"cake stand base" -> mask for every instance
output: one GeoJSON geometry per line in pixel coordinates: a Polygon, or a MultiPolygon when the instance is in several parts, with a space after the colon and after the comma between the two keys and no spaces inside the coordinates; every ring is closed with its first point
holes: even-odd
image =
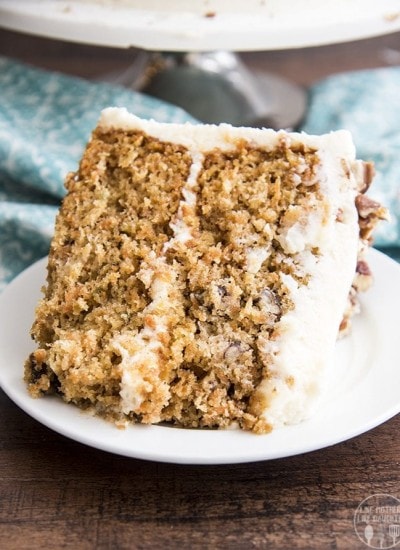
{"type": "Polygon", "coordinates": [[[206,53],[180,53],[160,52],[152,53],[143,51],[137,57],[133,65],[124,73],[113,79],[119,84],[130,87],[181,107],[198,120],[207,123],[227,122],[236,126],[244,126],[295,129],[301,121],[305,113],[307,101],[306,92],[300,87],[284,79],[268,73],[254,73],[247,68],[236,54],[225,51],[206,53]]]}

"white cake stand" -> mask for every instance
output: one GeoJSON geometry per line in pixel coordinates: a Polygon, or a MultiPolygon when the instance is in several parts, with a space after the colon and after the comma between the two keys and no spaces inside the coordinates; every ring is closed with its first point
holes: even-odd
{"type": "Polygon", "coordinates": [[[181,106],[196,117],[206,122],[230,122],[237,125],[284,127],[295,127],[303,116],[306,102],[304,90],[276,76],[250,73],[232,52],[296,48],[341,42],[382,35],[400,30],[400,0],[394,0],[287,0],[31,0],[0,0],[0,26],[11,29],[52,38],[90,44],[125,48],[133,46],[144,50],[130,70],[118,78],[119,83],[142,90],[181,106]]]}

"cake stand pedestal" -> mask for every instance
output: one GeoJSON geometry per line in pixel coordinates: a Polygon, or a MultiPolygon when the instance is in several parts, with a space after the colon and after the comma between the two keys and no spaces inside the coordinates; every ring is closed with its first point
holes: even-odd
{"type": "Polygon", "coordinates": [[[179,106],[202,122],[211,123],[227,122],[237,126],[244,126],[282,128],[295,128],[300,122],[306,110],[306,92],[300,87],[272,74],[251,72],[235,53],[225,51],[214,52],[179,53],[167,52],[140,52],[132,66],[122,74],[112,75],[111,80],[121,85],[128,86],[179,106]]]}

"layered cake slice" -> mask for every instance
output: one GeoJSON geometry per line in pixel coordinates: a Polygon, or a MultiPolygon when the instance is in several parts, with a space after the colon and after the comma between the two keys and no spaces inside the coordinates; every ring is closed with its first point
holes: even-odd
{"type": "Polygon", "coordinates": [[[261,433],[285,424],[298,422],[310,416],[321,390],[324,373],[332,360],[338,333],[348,331],[352,314],[357,310],[357,291],[367,289],[371,276],[363,255],[376,222],[387,215],[382,207],[364,195],[372,179],[372,166],[356,160],[351,136],[344,131],[318,136],[228,126],[163,124],[139,119],[123,109],[106,108],[80,162],[79,170],[66,178],[67,193],[58,216],[48,262],[47,285],[31,332],[38,346],[26,363],[25,378],[32,396],[52,393],[115,422],[168,423],[186,427],[224,427],[235,425],[261,433]]]}

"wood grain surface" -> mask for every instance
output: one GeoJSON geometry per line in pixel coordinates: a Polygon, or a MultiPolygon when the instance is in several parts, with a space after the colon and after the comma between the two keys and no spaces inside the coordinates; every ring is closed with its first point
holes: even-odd
{"type": "MultiPolygon", "coordinates": [[[[359,437],[323,450],[284,459],[232,466],[186,466],[133,460],[89,448],[50,431],[25,414],[0,391],[0,549],[9,550],[39,549],[199,549],[357,549],[368,548],[356,536],[353,524],[354,511],[364,498],[377,493],[385,493],[400,498],[400,416],[359,437]]],[[[400,62],[400,33],[389,36],[350,44],[285,52],[259,52],[243,56],[250,65],[284,75],[303,85],[308,85],[322,77],[337,71],[389,65],[400,62]]],[[[8,55],[38,66],[90,78],[126,67],[136,52],[81,46],[0,31],[0,55],[8,55]]]]}
{"type": "Polygon", "coordinates": [[[400,416],[361,436],[326,449],[290,458],[239,465],[209,466],[189,466],[155,463],[121,457],[93,449],[67,439],[47,429],[18,409],[2,392],[0,398],[1,423],[0,428],[0,540],[6,549],[57,548],[102,549],[192,548],[259,548],[350,549],[364,547],[356,536],[353,525],[354,512],[361,501],[372,494],[383,493],[400,496],[400,444],[399,440],[400,416]]]}

